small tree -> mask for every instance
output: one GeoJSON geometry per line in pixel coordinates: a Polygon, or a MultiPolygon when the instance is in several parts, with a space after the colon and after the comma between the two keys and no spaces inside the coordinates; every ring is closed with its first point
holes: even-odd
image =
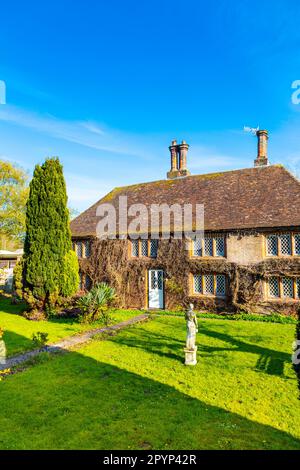
{"type": "Polygon", "coordinates": [[[57,157],[46,160],[42,166],[38,165],[35,168],[33,178],[31,182],[26,214],[26,233],[23,264],[23,296],[32,308],[44,311],[54,308],[59,302],[61,297],[70,296],[77,291],[79,283],[78,262],[71,248],[71,234],[69,224],[69,213],[67,205],[66,187],[62,167],[57,157]]]}
{"type": "Polygon", "coordinates": [[[9,249],[10,246],[19,245],[24,242],[25,232],[26,203],[28,196],[28,175],[23,169],[16,166],[9,162],[4,161],[0,161],[0,230],[1,244],[5,249],[9,249]]]}

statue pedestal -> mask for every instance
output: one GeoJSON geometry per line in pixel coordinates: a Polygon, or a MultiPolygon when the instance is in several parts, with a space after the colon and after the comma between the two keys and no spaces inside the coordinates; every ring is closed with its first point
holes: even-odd
{"type": "Polygon", "coordinates": [[[196,345],[194,350],[191,350],[184,348],[185,356],[185,365],[196,365],[197,363],[197,347],[196,345]]]}

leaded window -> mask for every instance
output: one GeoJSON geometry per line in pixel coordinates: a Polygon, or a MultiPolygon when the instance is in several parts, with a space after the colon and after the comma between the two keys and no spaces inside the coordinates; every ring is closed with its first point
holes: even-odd
{"type": "Polygon", "coordinates": [[[278,254],[278,236],[276,235],[268,235],[267,238],[267,255],[272,256],[277,256],[278,254]]]}
{"type": "Polygon", "coordinates": [[[282,293],[283,297],[288,298],[292,298],[294,297],[293,292],[293,279],[288,277],[283,277],[282,280],[282,293]]]}
{"type": "Polygon", "coordinates": [[[205,237],[204,240],[204,256],[208,256],[212,257],[213,255],[213,238],[209,238],[205,237]]]}
{"type": "Polygon", "coordinates": [[[163,288],[163,271],[159,271],[161,270],[157,271],[157,286],[158,290],[162,290],[163,288]]]}
{"type": "Polygon", "coordinates": [[[196,256],[202,256],[202,238],[198,239],[195,239],[193,243],[193,255],[196,256]]]}
{"type": "Polygon", "coordinates": [[[295,297],[299,299],[300,297],[300,278],[296,278],[296,280],[295,285],[296,283],[295,290],[295,297]]]}
{"type": "Polygon", "coordinates": [[[87,275],[86,274],[85,282],[85,286],[86,290],[90,290],[91,286],[92,288],[92,283],[91,278],[87,275]]]}
{"type": "Polygon", "coordinates": [[[138,257],[139,255],[139,240],[132,240],[131,245],[132,243],[132,256],[134,257],[138,257]]]}
{"type": "Polygon", "coordinates": [[[212,275],[204,275],[204,286],[203,290],[204,294],[211,295],[213,295],[214,291],[214,276],[212,275]]]}
{"type": "Polygon", "coordinates": [[[295,255],[300,255],[300,234],[295,234],[294,239],[294,249],[295,255]]]}
{"type": "Polygon", "coordinates": [[[280,244],[280,254],[285,255],[291,255],[292,253],[291,238],[290,234],[283,234],[279,236],[280,244]]]}
{"type": "Polygon", "coordinates": [[[77,256],[81,258],[83,255],[83,245],[81,241],[79,242],[77,242],[76,246],[77,256]]]}
{"type": "Polygon", "coordinates": [[[202,275],[194,275],[194,292],[198,294],[201,294],[202,292],[202,275]]]}
{"type": "Polygon", "coordinates": [[[216,295],[219,296],[225,296],[226,292],[226,279],[225,275],[216,275],[216,295]]]}
{"type": "Polygon", "coordinates": [[[275,277],[271,277],[268,281],[269,292],[269,296],[275,298],[281,297],[280,296],[280,291],[279,282],[279,278],[275,277]]]}
{"type": "Polygon", "coordinates": [[[216,237],[215,240],[215,244],[216,256],[224,257],[225,255],[225,241],[224,237],[216,237]]]}
{"type": "Polygon", "coordinates": [[[216,236],[207,236],[203,238],[196,238],[192,243],[192,256],[199,257],[203,256],[208,257],[225,257],[225,236],[216,236]]]}
{"type": "Polygon", "coordinates": [[[150,257],[153,258],[157,258],[158,244],[158,240],[156,239],[151,239],[150,242],[150,257]]]}
{"type": "Polygon", "coordinates": [[[131,256],[134,257],[144,257],[157,258],[158,248],[158,240],[156,239],[138,239],[136,240],[131,240],[131,256]]]}
{"type": "Polygon", "coordinates": [[[282,277],[274,277],[269,278],[267,282],[268,288],[268,296],[271,298],[292,299],[296,299],[296,300],[300,299],[300,277],[290,277],[286,276],[282,277]]]}
{"type": "Polygon", "coordinates": [[[205,275],[198,274],[193,275],[193,292],[196,294],[200,294],[213,296],[220,297],[226,297],[226,276],[221,274],[203,274],[205,275]]]}
{"type": "Polygon", "coordinates": [[[144,257],[148,257],[148,240],[143,240],[145,239],[141,240],[141,255],[144,257]]]}
{"type": "Polygon", "coordinates": [[[86,258],[90,257],[91,253],[91,244],[90,240],[87,240],[83,243],[85,243],[85,256],[86,258]]]}
{"type": "Polygon", "coordinates": [[[300,256],[300,233],[294,233],[296,234],[288,233],[284,233],[280,234],[271,234],[266,236],[266,252],[267,256],[290,256],[295,255],[300,256]]]}

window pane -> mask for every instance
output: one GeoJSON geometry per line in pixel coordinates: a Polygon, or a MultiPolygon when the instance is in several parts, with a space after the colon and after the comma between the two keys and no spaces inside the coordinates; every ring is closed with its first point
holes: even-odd
{"type": "Polygon", "coordinates": [[[279,298],[280,294],[279,285],[279,278],[274,277],[270,277],[268,281],[269,289],[269,296],[275,298],[279,298]]]}
{"type": "Polygon", "coordinates": [[[158,271],[157,274],[157,288],[160,290],[164,289],[163,288],[163,273],[162,271],[158,271]]]}
{"type": "Polygon", "coordinates": [[[85,257],[89,257],[91,253],[91,245],[90,240],[86,240],[85,243],[85,257]]]}
{"type": "Polygon", "coordinates": [[[204,275],[204,294],[214,295],[214,276],[212,275],[204,275]]]}
{"type": "Polygon", "coordinates": [[[194,275],[194,292],[197,293],[201,294],[202,292],[202,276],[200,275],[194,275]]]}
{"type": "Polygon", "coordinates": [[[271,235],[267,236],[267,255],[272,256],[277,256],[278,254],[278,236],[276,235],[271,235]]]}
{"type": "Polygon", "coordinates": [[[151,271],[150,276],[150,286],[151,290],[153,290],[157,289],[157,280],[156,273],[155,271],[151,271]]]}
{"type": "Polygon", "coordinates": [[[214,239],[206,237],[208,238],[204,238],[204,255],[207,256],[213,256],[213,240],[214,239]]]}
{"type": "Polygon", "coordinates": [[[193,255],[196,256],[202,256],[202,238],[198,239],[195,239],[193,242],[193,255]]]}
{"type": "Polygon", "coordinates": [[[224,237],[217,237],[215,238],[216,246],[216,256],[225,256],[225,241],[224,237]]]}
{"type": "Polygon", "coordinates": [[[148,240],[141,240],[141,253],[143,257],[147,257],[148,255],[148,240]]]}
{"type": "Polygon", "coordinates": [[[281,235],[280,236],[280,253],[283,255],[291,255],[292,253],[291,242],[291,238],[290,234],[283,234],[281,235]]]}
{"type": "Polygon", "coordinates": [[[300,298],[300,278],[296,278],[296,292],[295,294],[296,298],[300,298]]]}
{"type": "Polygon", "coordinates": [[[292,278],[284,277],[282,279],[282,283],[283,297],[288,298],[293,298],[293,280],[292,278]]]}
{"type": "Polygon", "coordinates": [[[79,289],[82,290],[83,288],[83,275],[81,271],[79,274],[79,289]]]}
{"type": "Polygon", "coordinates": [[[78,257],[82,257],[83,251],[82,242],[77,242],[77,255],[78,257]]]}
{"type": "Polygon", "coordinates": [[[153,258],[157,258],[158,244],[158,240],[154,239],[151,239],[150,242],[150,257],[153,258]]]}
{"type": "Polygon", "coordinates": [[[132,256],[134,257],[138,257],[139,255],[139,240],[132,240],[132,256]]]}
{"type": "Polygon", "coordinates": [[[216,275],[216,295],[219,296],[225,296],[226,294],[226,280],[225,275],[216,275]]]}
{"type": "Polygon", "coordinates": [[[89,290],[91,288],[92,284],[91,278],[87,275],[86,274],[85,282],[85,286],[86,290],[89,290]]]}
{"type": "Polygon", "coordinates": [[[300,234],[296,234],[294,237],[295,253],[295,255],[300,255],[300,234]]]}

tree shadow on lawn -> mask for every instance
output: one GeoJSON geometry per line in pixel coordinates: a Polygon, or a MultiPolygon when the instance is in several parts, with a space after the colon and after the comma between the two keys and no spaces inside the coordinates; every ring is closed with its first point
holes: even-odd
{"type": "Polygon", "coordinates": [[[172,337],[151,331],[148,331],[141,328],[138,329],[132,328],[126,331],[126,336],[122,335],[114,337],[114,341],[118,344],[143,350],[155,354],[159,356],[177,360],[177,361],[184,362],[183,347],[184,349],[184,342],[172,337]]]}
{"type": "MultiPolygon", "coordinates": [[[[224,333],[220,333],[205,327],[205,325],[201,324],[198,337],[198,354],[207,353],[207,355],[218,352],[231,351],[250,353],[260,356],[254,369],[272,375],[276,375],[280,377],[285,377],[284,372],[284,363],[291,363],[291,355],[285,353],[244,342],[224,333]],[[208,346],[201,343],[201,335],[205,335],[231,344],[228,348],[224,347],[208,346]]],[[[169,336],[153,332],[140,329],[129,330],[127,335],[114,338],[116,342],[123,345],[129,346],[151,352],[163,357],[167,357],[173,359],[183,362],[183,357],[184,339],[181,341],[169,336]]]]}
{"type": "Polygon", "coordinates": [[[6,348],[6,355],[9,357],[13,355],[19,354],[26,351],[36,348],[35,344],[34,343],[31,339],[27,338],[9,330],[4,330],[4,333],[2,338],[5,344],[6,348]]]}
{"type": "Polygon", "coordinates": [[[218,339],[222,341],[230,343],[231,348],[220,348],[204,346],[203,349],[207,352],[211,353],[217,351],[234,350],[240,352],[251,353],[259,356],[255,369],[271,375],[275,375],[280,377],[284,377],[284,363],[291,363],[291,354],[286,353],[252,344],[247,343],[227,334],[218,332],[207,328],[202,324],[200,332],[207,336],[218,339]]]}
{"type": "Polygon", "coordinates": [[[11,297],[3,296],[0,292],[0,314],[1,316],[1,311],[5,313],[7,313],[15,315],[22,315],[22,313],[26,311],[26,306],[24,302],[18,303],[19,304],[14,304],[12,303],[12,299],[11,297]]]}
{"type": "MultiPolygon", "coordinates": [[[[98,361],[88,356],[90,350],[94,355],[96,343],[92,343],[84,349],[84,355],[74,351],[62,355],[52,356],[40,356],[37,364],[22,372],[7,378],[0,383],[0,430],[0,449],[177,449],[300,449],[300,440],[286,432],[250,420],[239,415],[208,404],[181,392],[168,385],[104,362],[98,361]]],[[[120,343],[120,355],[126,355],[126,351],[120,343]]]]}

